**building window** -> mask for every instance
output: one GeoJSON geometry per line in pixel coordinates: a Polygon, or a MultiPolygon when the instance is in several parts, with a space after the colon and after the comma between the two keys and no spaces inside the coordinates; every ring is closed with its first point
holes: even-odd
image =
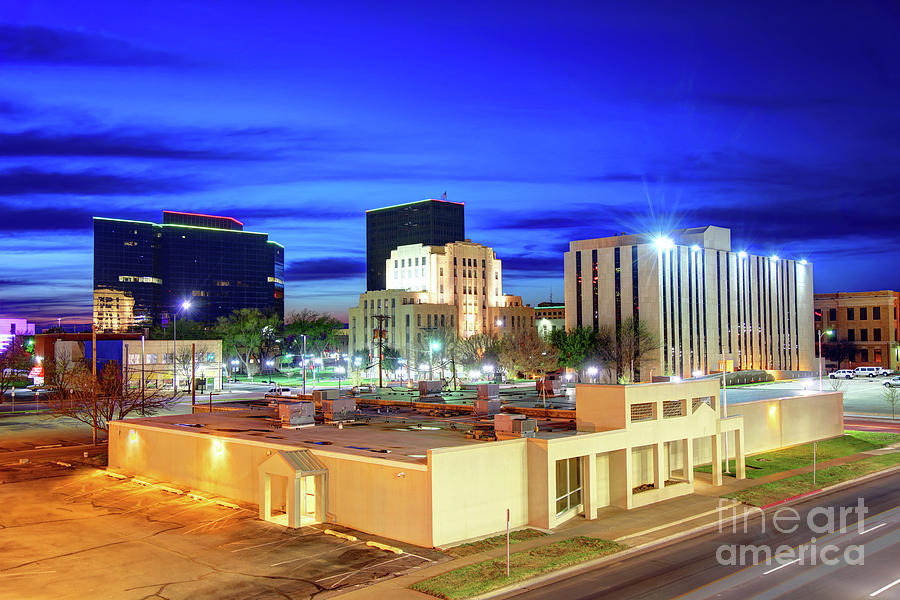
{"type": "Polygon", "coordinates": [[[880,307],[875,306],[877,307],[873,307],[873,320],[880,320],[881,318],[881,314],[880,307]]]}
{"type": "Polygon", "coordinates": [[[556,514],[559,515],[567,511],[575,508],[581,504],[581,478],[580,461],[579,456],[567,459],[559,460],[556,461],[556,514]]]}
{"type": "Polygon", "coordinates": [[[855,341],[855,330],[853,329],[848,329],[847,334],[847,340],[853,342],[851,341],[855,341]]]}
{"type": "Polygon", "coordinates": [[[576,287],[576,326],[582,326],[582,283],[581,260],[581,251],[575,251],[575,265],[576,287]]]}
{"type": "Polygon", "coordinates": [[[860,307],[859,312],[859,319],[862,320],[867,320],[867,307],[860,307]]]}
{"type": "Polygon", "coordinates": [[[883,362],[882,361],[882,351],[879,349],[875,349],[874,352],[874,362],[879,363],[883,362]]]}
{"type": "Polygon", "coordinates": [[[398,268],[398,260],[395,259],[394,262],[394,267],[395,269],[398,268]]]}
{"type": "Polygon", "coordinates": [[[854,320],[854,308],[850,307],[851,308],[847,308],[847,320],[851,320],[850,321],[854,320]]]}
{"type": "Polygon", "coordinates": [[[416,315],[417,319],[417,327],[421,327],[421,314],[418,314],[416,315]]]}
{"type": "Polygon", "coordinates": [[[830,309],[829,310],[829,321],[833,322],[837,320],[836,313],[836,309],[832,308],[830,309]]]}
{"type": "Polygon", "coordinates": [[[882,339],[882,332],[881,328],[874,328],[873,331],[873,341],[881,341],[882,339]]]}
{"type": "Polygon", "coordinates": [[[211,353],[207,353],[206,358],[206,362],[210,363],[214,363],[215,361],[215,353],[209,352],[211,353]]]}
{"type": "Polygon", "coordinates": [[[868,329],[863,328],[861,329],[860,330],[860,341],[868,341],[868,329]]]}
{"type": "Polygon", "coordinates": [[[150,353],[145,355],[146,357],[146,364],[157,364],[158,362],[158,355],[155,353],[150,353]]]}
{"type": "Polygon", "coordinates": [[[129,353],[128,356],[128,363],[129,365],[140,364],[140,354],[133,354],[129,353]]]}
{"type": "Polygon", "coordinates": [[[867,349],[863,349],[859,351],[860,357],[860,361],[858,362],[868,362],[868,351],[867,349]]]}

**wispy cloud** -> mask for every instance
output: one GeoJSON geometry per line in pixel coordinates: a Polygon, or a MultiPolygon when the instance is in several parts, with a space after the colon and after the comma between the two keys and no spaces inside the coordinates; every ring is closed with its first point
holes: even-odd
{"type": "MultiPolygon", "coordinates": [[[[172,176],[155,176],[140,174],[112,174],[95,170],[75,172],[61,172],[47,171],[30,168],[15,168],[0,172],[0,196],[59,195],[77,196],[82,195],[100,196],[119,195],[143,195],[191,191],[198,188],[197,184],[184,178],[172,176]]],[[[7,209],[16,212],[15,205],[7,209]]],[[[28,211],[32,209],[25,208],[20,210],[28,211]]]]}
{"type": "Polygon", "coordinates": [[[286,268],[285,273],[287,279],[296,282],[326,280],[333,280],[354,278],[365,272],[366,264],[364,260],[351,258],[321,258],[292,261],[286,268]]]}
{"type": "Polygon", "coordinates": [[[97,34],[29,25],[2,24],[0,28],[0,60],[9,63],[73,64],[119,66],[182,65],[188,63],[185,59],[169,52],[141,47],[125,40],[97,34]]]}

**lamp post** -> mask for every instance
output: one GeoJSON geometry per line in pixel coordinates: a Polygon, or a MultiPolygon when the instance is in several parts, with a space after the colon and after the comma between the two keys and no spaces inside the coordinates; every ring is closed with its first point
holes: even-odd
{"type": "Polygon", "coordinates": [[[440,344],[436,341],[431,341],[429,345],[429,379],[433,380],[433,352],[440,349],[440,344]]]}
{"type": "Polygon", "coordinates": [[[302,351],[301,365],[302,373],[302,392],[305,396],[306,392],[306,361],[307,347],[306,349],[307,335],[305,334],[301,334],[302,340],[303,340],[302,351]]]}
{"type": "Polygon", "coordinates": [[[188,310],[190,307],[190,301],[185,300],[175,312],[173,316],[173,356],[172,354],[173,362],[173,385],[174,393],[177,394],[177,317],[179,312],[188,310]]]}
{"type": "Polygon", "coordinates": [[[234,358],[231,362],[232,367],[229,379],[229,392],[231,392],[232,388],[232,383],[235,376],[235,371],[236,367],[239,363],[239,361],[235,359],[234,358]]]}
{"type": "MultiPolygon", "coordinates": [[[[727,418],[727,389],[726,372],[723,368],[722,375],[722,400],[723,418],[727,418]]],[[[730,471],[728,455],[728,437],[727,432],[723,432],[723,436],[725,451],[724,450],[725,458],[725,467],[724,472],[730,475],[730,471]]]]}
{"type": "Polygon", "coordinates": [[[823,367],[822,344],[822,335],[834,335],[834,329],[829,329],[827,330],[820,330],[818,333],[819,364],[819,391],[822,392],[823,390],[823,367]]]}
{"type": "Polygon", "coordinates": [[[338,380],[338,390],[340,396],[341,384],[341,377],[343,373],[344,375],[345,369],[343,366],[339,366],[335,368],[335,372],[337,376],[338,380]]]}

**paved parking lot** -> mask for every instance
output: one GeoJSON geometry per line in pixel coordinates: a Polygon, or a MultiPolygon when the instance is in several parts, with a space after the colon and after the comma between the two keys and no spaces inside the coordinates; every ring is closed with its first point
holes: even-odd
{"type": "MultiPolygon", "coordinates": [[[[823,381],[823,390],[832,391],[836,385],[844,394],[844,414],[858,414],[863,415],[886,416],[890,417],[891,413],[890,405],[883,399],[883,384],[887,377],[863,378],[848,380],[829,380],[826,375],[823,381]]],[[[773,397],[774,392],[782,392],[786,395],[793,395],[803,393],[804,389],[818,390],[818,379],[810,379],[788,382],[780,382],[743,388],[729,388],[728,393],[729,404],[740,402],[773,397]]]]}
{"type": "Polygon", "coordinates": [[[324,525],[293,530],[257,520],[255,506],[228,508],[215,504],[215,498],[203,496],[202,501],[110,477],[96,469],[59,466],[47,460],[26,465],[0,464],[0,574],[0,599],[43,598],[220,598],[224,599],[305,598],[329,596],[330,591],[368,583],[380,578],[447,558],[436,551],[401,544],[338,527],[333,528],[360,537],[354,543],[323,534],[324,525]],[[400,556],[364,545],[369,539],[399,545],[404,551],[400,556]]]}

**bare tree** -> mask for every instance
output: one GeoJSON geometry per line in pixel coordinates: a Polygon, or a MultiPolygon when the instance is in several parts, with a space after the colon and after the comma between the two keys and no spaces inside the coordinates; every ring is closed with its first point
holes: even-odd
{"type": "Polygon", "coordinates": [[[502,338],[499,358],[501,366],[510,374],[514,376],[518,371],[527,374],[536,374],[543,378],[548,371],[552,371],[558,368],[558,350],[533,330],[527,330],[506,335],[502,338]]]}
{"type": "MultiPolygon", "coordinates": [[[[213,349],[208,345],[194,342],[193,348],[191,343],[183,342],[178,346],[175,359],[178,372],[186,381],[191,381],[201,362],[205,362],[205,358],[213,349]]],[[[191,389],[190,385],[187,389],[191,389]]]]}
{"type": "Polygon", "coordinates": [[[97,431],[108,432],[110,421],[120,420],[137,411],[144,415],[151,415],[172,405],[178,399],[153,388],[141,391],[140,386],[126,385],[119,364],[114,361],[106,362],[95,378],[90,367],[84,361],[74,361],[64,354],[45,364],[45,386],[50,389],[49,406],[53,417],[68,417],[92,427],[97,431]]]}
{"type": "Polygon", "coordinates": [[[654,357],[659,348],[659,339],[649,328],[645,321],[629,317],[624,319],[618,329],[616,349],[617,349],[617,366],[620,378],[627,382],[633,381],[635,372],[641,370],[643,364],[654,357]]]}
{"type": "Polygon", "coordinates": [[[890,405],[892,413],[892,419],[895,419],[895,411],[898,401],[900,401],[900,390],[891,386],[884,386],[882,393],[883,400],[890,405]]]}

